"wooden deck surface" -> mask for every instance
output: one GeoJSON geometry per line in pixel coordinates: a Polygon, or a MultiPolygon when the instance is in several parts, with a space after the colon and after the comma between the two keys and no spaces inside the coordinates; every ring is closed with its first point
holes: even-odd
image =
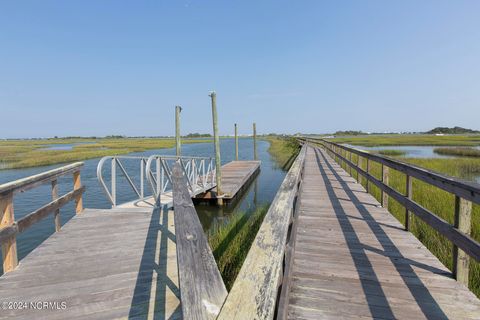
{"type": "Polygon", "coordinates": [[[287,304],[287,316],[292,319],[480,319],[480,302],[468,289],[453,279],[445,266],[409,232],[404,231],[401,224],[323,151],[309,147],[307,151],[304,176],[300,198],[292,269],[289,273],[290,285],[287,304]]]}
{"type": "MultiPolygon", "coordinates": [[[[248,186],[249,182],[253,179],[260,169],[261,161],[232,161],[222,166],[222,191],[224,194],[223,198],[228,201],[232,199],[244,188],[248,186]]],[[[196,198],[205,198],[203,199],[215,198],[216,192],[217,191],[216,187],[212,189],[213,192],[202,195],[196,198]]]]}
{"type": "Polygon", "coordinates": [[[23,310],[0,310],[0,319],[71,319],[158,318],[177,319],[182,317],[178,279],[173,211],[169,210],[154,210],[149,206],[132,208],[119,208],[104,210],[87,209],[67,222],[59,233],[55,233],[21,261],[17,269],[0,277],[0,304],[7,302],[65,302],[65,308],[58,310],[33,310],[31,306],[23,310]]]}

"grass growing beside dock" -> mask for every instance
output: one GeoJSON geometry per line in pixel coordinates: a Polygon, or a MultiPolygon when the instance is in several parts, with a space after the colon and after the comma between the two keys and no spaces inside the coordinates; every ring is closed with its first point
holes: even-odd
{"type": "MultiPolygon", "coordinates": [[[[413,200],[453,225],[454,219],[454,196],[447,192],[418,180],[413,178],[413,200]]],[[[451,270],[453,266],[453,247],[450,241],[429,226],[413,214],[411,214],[411,232],[433,253],[439,258],[441,262],[451,270]]],[[[431,170],[452,176],[463,178],[480,175],[480,159],[457,158],[455,159],[429,159],[407,158],[402,160],[431,170]]],[[[472,260],[470,262],[469,285],[470,290],[480,297],[480,264],[472,260]]],[[[406,190],[406,179],[404,174],[390,168],[389,185],[399,192],[405,194],[406,190]]],[[[480,206],[474,204],[472,211],[472,230],[471,235],[475,240],[480,241],[480,206]]],[[[399,221],[405,225],[405,211],[404,207],[390,197],[388,209],[399,221]]],[[[381,165],[371,161],[371,172],[377,179],[381,179],[381,165]]],[[[380,202],[381,191],[375,186],[371,185],[371,193],[380,202]]],[[[352,162],[357,163],[357,155],[352,155],[352,162]]],[[[366,170],[366,161],[363,161],[363,169],[366,170]]],[[[358,179],[356,173],[352,170],[353,177],[358,179]]],[[[362,179],[362,186],[366,186],[365,179],[362,179]]]]}
{"type": "Polygon", "coordinates": [[[436,148],[435,147],[434,152],[441,155],[448,155],[462,157],[480,157],[480,149],[471,148],[467,147],[453,147],[451,148],[436,148]]]}
{"type": "Polygon", "coordinates": [[[227,289],[230,290],[238,274],[256,235],[262,223],[269,206],[267,205],[259,208],[254,213],[239,213],[232,217],[226,224],[222,224],[211,229],[208,235],[208,241],[227,289]]]}
{"type": "MultiPolygon", "coordinates": [[[[139,152],[152,149],[171,148],[175,146],[175,139],[147,138],[116,138],[84,139],[50,139],[28,140],[8,140],[0,141],[0,168],[4,169],[34,167],[89,159],[112,155],[127,154],[133,152],[139,152]],[[45,150],[49,145],[75,144],[71,150],[45,150]]],[[[208,142],[212,140],[204,139],[206,140],[183,140],[182,144],[208,142]]]]}
{"type": "Polygon", "coordinates": [[[399,146],[403,145],[416,146],[474,146],[480,145],[480,135],[450,135],[440,136],[425,134],[397,134],[395,135],[377,135],[342,137],[334,138],[329,140],[339,143],[344,143],[362,146],[399,146]]]}
{"type": "Polygon", "coordinates": [[[272,157],[277,166],[287,171],[293,163],[300,150],[300,146],[296,139],[290,137],[286,138],[276,137],[268,137],[264,139],[269,141],[270,145],[268,151],[272,157]]]}

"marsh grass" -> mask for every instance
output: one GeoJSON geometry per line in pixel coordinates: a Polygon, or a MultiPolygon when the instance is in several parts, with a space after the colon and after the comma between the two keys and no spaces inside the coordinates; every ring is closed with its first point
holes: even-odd
{"type": "MultiPolygon", "coordinates": [[[[416,179],[412,179],[413,200],[450,223],[454,224],[454,205],[455,199],[454,195],[416,179]]],[[[453,262],[453,247],[450,241],[413,214],[411,214],[410,230],[446,267],[452,270],[453,262]]],[[[403,161],[441,173],[461,178],[470,177],[480,173],[480,159],[469,159],[465,158],[451,159],[430,159],[406,158],[403,161]]],[[[480,264],[470,259],[469,286],[471,291],[480,297],[480,264]]],[[[405,195],[406,189],[406,175],[390,168],[389,179],[389,186],[405,195]]],[[[472,210],[472,230],[471,235],[475,240],[480,241],[480,206],[474,204],[472,210]]],[[[405,208],[393,199],[389,198],[388,210],[405,226],[405,208]]],[[[381,180],[381,165],[372,161],[370,174],[381,180]]],[[[381,190],[371,183],[370,192],[379,202],[381,198],[381,190]]],[[[352,161],[357,164],[357,156],[352,154],[352,161]]],[[[366,188],[366,180],[361,177],[361,184],[366,188]]],[[[358,180],[358,176],[353,169],[352,176],[358,180]]],[[[366,171],[366,161],[363,161],[362,169],[366,171]]]]}
{"type": "Polygon", "coordinates": [[[433,151],[438,154],[443,155],[447,155],[463,157],[480,157],[480,149],[471,148],[467,147],[452,147],[450,148],[435,148],[433,151]]]}
{"type": "Polygon", "coordinates": [[[228,290],[230,290],[237,276],[260,227],[262,223],[269,206],[265,205],[250,213],[244,212],[238,213],[228,220],[226,223],[220,224],[211,229],[208,234],[208,241],[211,248],[224,282],[228,290]]]}
{"type": "Polygon", "coordinates": [[[354,145],[367,146],[371,147],[374,146],[447,146],[473,146],[480,145],[480,135],[450,135],[440,136],[424,134],[404,134],[406,135],[398,134],[396,135],[377,135],[361,136],[341,137],[330,139],[328,140],[339,143],[346,143],[354,145]]]}
{"type": "Polygon", "coordinates": [[[300,150],[300,146],[295,138],[285,138],[269,137],[264,139],[269,141],[270,145],[268,151],[277,166],[278,167],[284,170],[288,170],[293,163],[300,150]]]}
{"type": "Polygon", "coordinates": [[[402,150],[388,149],[384,149],[386,150],[381,150],[373,151],[373,153],[376,153],[381,155],[390,156],[403,156],[407,153],[406,152],[402,150]]]}
{"type": "MultiPolygon", "coordinates": [[[[125,154],[153,149],[172,148],[175,144],[174,139],[134,138],[124,138],[112,139],[106,138],[104,139],[50,139],[28,140],[10,140],[0,141],[0,162],[3,163],[2,169],[21,168],[40,166],[62,163],[77,161],[113,155],[125,154]],[[45,150],[46,145],[63,144],[75,144],[77,143],[86,143],[76,145],[70,150],[45,150]]],[[[211,142],[207,139],[199,140],[183,140],[182,144],[194,143],[211,142]]]]}

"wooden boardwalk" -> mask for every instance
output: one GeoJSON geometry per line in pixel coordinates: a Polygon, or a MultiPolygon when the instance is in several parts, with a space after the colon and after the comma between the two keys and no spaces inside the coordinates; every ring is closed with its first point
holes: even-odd
{"type": "Polygon", "coordinates": [[[293,265],[288,274],[289,288],[287,295],[287,317],[293,319],[453,319],[480,319],[480,302],[467,288],[452,278],[451,273],[423,244],[410,233],[405,231],[400,223],[322,150],[308,147],[306,156],[303,180],[297,219],[294,228],[294,242],[293,265]]]}
{"type": "Polygon", "coordinates": [[[0,277],[0,304],[4,302],[55,302],[59,304],[59,310],[35,310],[29,305],[25,310],[0,310],[0,319],[84,319],[145,318],[176,319],[181,318],[180,294],[178,280],[173,211],[154,209],[148,206],[133,208],[119,208],[104,210],[86,209],[63,226],[60,232],[55,233],[21,261],[16,269],[0,277]],[[66,308],[60,307],[63,301],[66,308]]]}

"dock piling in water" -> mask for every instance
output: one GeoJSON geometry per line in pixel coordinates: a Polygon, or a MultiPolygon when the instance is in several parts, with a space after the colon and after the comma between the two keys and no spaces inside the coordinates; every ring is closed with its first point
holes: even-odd
{"type": "Polygon", "coordinates": [[[239,157],[238,148],[238,130],[236,122],[234,125],[235,139],[235,160],[238,161],[238,155],[239,157]]]}
{"type": "Polygon", "coordinates": [[[182,110],[181,106],[178,106],[178,104],[175,108],[175,120],[176,140],[176,156],[180,156],[181,154],[181,144],[180,125],[180,114],[182,110]]]}
{"type": "Polygon", "coordinates": [[[216,106],[216,94],[214,90],[210,93],[212,108],[212,113],[213,125],[214,137],[215,159],[216,176],[217,194],[217,201],[218,205],[223,205],[223,200],[221,197],[222,193],[221,182],[221,168],[220,147],[220,143],[218,131],[217,109],[216,106]]]}

